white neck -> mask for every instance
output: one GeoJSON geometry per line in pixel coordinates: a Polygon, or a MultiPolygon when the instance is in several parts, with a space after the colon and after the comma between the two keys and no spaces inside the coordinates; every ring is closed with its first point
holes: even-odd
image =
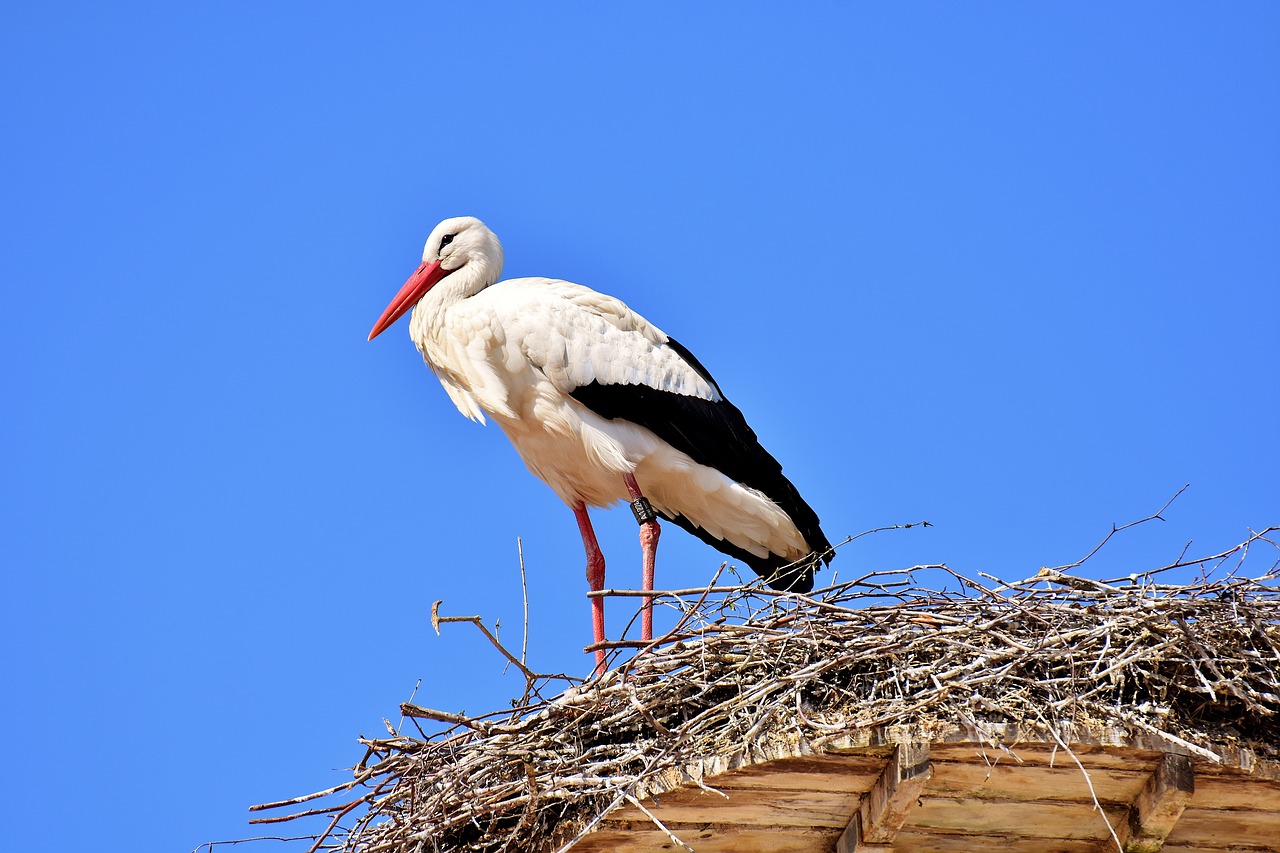
{"type": "Polygon", "coordinates": [[[448,309],[462,301],[477,294],[494,283],[500,270],[491,270],[486,258],[478,261],[472,260],[437,283],[415,306],[410,317],[410,336],[423,354],[428,355],[428,341],[436,338],[443,332],[445,315],[448,309]]]}

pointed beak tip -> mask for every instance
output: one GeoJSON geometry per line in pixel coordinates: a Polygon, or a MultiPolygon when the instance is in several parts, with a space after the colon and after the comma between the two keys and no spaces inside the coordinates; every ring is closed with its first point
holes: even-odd
{"type": "Polygon", "coordinates": [[[442,278],[451,272],[441,269],[439,261],[431,263],[424,261],[409,278],[375,324],[368,338],[369,342],[388,328],[403,315],[409,312],[420,299],[442,278]]]}

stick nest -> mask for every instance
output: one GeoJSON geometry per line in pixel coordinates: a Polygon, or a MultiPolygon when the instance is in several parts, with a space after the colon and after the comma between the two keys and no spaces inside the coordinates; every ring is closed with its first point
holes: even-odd
{"type": "Polygon", "coordinates": [[[1103,582],[1053,568],[1016,583],[966,577],[940,565],[871,575],[805,595],[772,592],[754,585],[660,592],[658,601],[682,611],[676,628],[598,679],[583,681],[526,672],[527,689],[512,709],[469,718],[405,704],[418,734],[362,739],[368,751],[352,780],[328,791],[254,808],[293,806],[324,796],[343,801],[263,822],[326,814],[330,820],[311,848],[357,851],[476,851],[565,849],[617,804],[639,800],[696,776],[699,758],[743,752],[780,737],[820,753],[824,745],[872,727],[901,725],[928,732],[956,725],[1024,724],[1047,727],[1121,727],[1209,761],[1222,746],[1244,747],[1273,760],[1280,750],[1280,581],[1270,527],[1228,552],[1103,582]],[[1201,580],[1183,586],[1160,583],[1160,572],[1197,566],[1201,580]],[[1251,547],[1267,552],[1270,565],[1250,579],[1241,572],[1251,547]],[[430,733],[417,724],[423,718],[437,722],[430,733]]]}

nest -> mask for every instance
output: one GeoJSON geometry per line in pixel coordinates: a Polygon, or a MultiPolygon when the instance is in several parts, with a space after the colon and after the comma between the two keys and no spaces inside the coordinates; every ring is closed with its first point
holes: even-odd
{"type": "Polygon", "coordinates": [[[1245,748],[1274,760],[1280,747],[1280,580],[1270,528],[1226,552],[1112,580],[1094,580],[1072,573],[1080,564],[1044,570],[1022,582],[1004,583],[985,575],[966,577],[942,565],[873,574],[801,596],[744,585],[658,592],[658,602],[681,610],[677,626],[652,644],[612,643],[615,655],[634,654],[600,678],[584,681],[536,674],[493,640],[526,676],[526,690],[511,709],[468,718],[407,704],[401,710],[417,734],[362,739],[368,750],[353,779],[327,791],[254,808],[295,807],[324,796],[341,801],[266,821],[325,814],[328,827],[311,837],[313,850],[382,851],[567,850],[615,807],[697,779],[697,762],[782,738],[820,753],[825,745],[872,728],[902,725],[923,732],[961,724],[980,731],[1009,723],[1065,732],[1118,726],[1201,760],[1218,760],[1224,748],[1245,748]],[[1161,583],[1162,572],[1198,567],[1200,580],[1180,585],[1161,583]],[[1265,569],[1247,577],[1244,568],[1250,549],[1267,553],[1265,569]]]}

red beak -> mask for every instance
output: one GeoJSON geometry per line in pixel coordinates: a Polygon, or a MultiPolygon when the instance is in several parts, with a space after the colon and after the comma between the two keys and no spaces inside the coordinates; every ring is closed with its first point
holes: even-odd
{"type": "Polygon", "coordinates": [[[372,340],[417,304],[420,299],[438,282],[452,271],[441,269],[439,260],[428,263],[425,260],[409,278],[384,311],[370,332],[368,340],[372,340]]]}

